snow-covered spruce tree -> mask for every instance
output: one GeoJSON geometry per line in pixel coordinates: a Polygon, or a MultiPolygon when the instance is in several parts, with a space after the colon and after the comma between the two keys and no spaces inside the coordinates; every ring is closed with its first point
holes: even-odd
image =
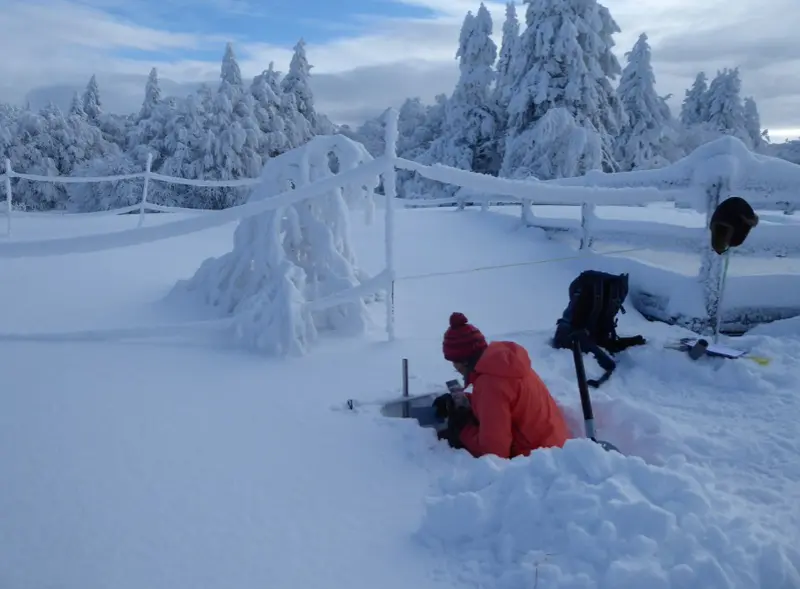
{"type": "MultiPolygon", "coordinates": [[[[203,85],[193,94],[180,101],[171,109],[166,105],[158,111],[165,113],[164,139],[161,148],[161,156],[155,159],[162,162],[155,170],[162,174],[175,177],[194,179],[202,177],[206,161],[213,161],[211,150],[213,143],[209,141],[206,123],[213,105],[214,92],[207,85],[203,85]]],[[[150,183],[148,198],[151,202],[167,206],[197,206],[196,187],[160,182],[150,183]]],[[[136,159],[141,163],[143,154],[139,154],[136,159]]]]}
{"type": "Polygon", "coordinates": [[[751,146],[750,138],[745,125],[744,105],[741,96],[741,81],[738,68],[726,69],[719,72],[711,82],[708,91],[708,122],[712,128],[721,134],[734,136],[743,141],[746,145],[751,146]]]}
{"type": "Polygon", "coordinates": [[[513,85],[513,71],[511,65],[512,59],[520,39],[520,25],[514,3],[509,1],[506,5],[505,19],[502,30],[501,47],[498,56],[496,68],[495,101],[502,109],[507,108],[510,97],[510,92],[513,85]]]}
{"type": "Polygon", "coordinates": [[[0,103],[0,156],[4,159],[9,157],[9,150],[13,142],[14,136],[14,130],[16,126],[16,120],[19,115],[20,109],[6,104],[0,103]]]}
{"type": "Polygon", "coordinates": [[[696,77],[692,85],[685,93],[680,112],[681,134],[680,144],[685,153],[690,153],[700,146],[719,137],[719,132],[712,128],[709,122],[710,98],[706,74],[700,71],[696,77]]]}
{"type": "Polygon", "coordinates": [[[292,148],[286,130],[287,124],[284,118],[282,95],[279,79],[279,73],[274,69],[274,65],[271,61],[268,69],[253,78],[250,89],[254,99],[254,116],[262,133],[262,143],[260,150],[262,156],[274,157],[292,148]]]}
{"type": "Polygon", "coordinates": [[[91,121],[97,121],[102,113],[102,105],[99,88],[95,75],[92,75],[83,93],[82,102],[83,111],[91,121]]]}
{"type": "MultiPolygon", "coordinates": [[[[457,56],[460,61],[460,76],[452,95],[446,104],[444,126],[441,133],[424,153],[420,154],[416,161],[427,164],[441,164],[480,173],[497,175],[500,165],[496,143],[496,132],[499,115],[492,92],[492,83],[494,79],[493,65],[497,57],[497,48],[492,38],[492,18],[482,2],[476,15],[468,12],[462,26],[457,56]]],[[[407,185],[405,189],[434,198],[446,198],[452,196],[459,187],[438,183],[417,177],[412,188],[407,185]]]]}
{"type": "Polygon", "coordinates": [[[153,155],[151,170],[156,171],[161,168],[167,151],[165,147],[167,123],[168,119],[175,114],[176,109],[169,106],[161,101],[161,92],[156,68],[152,68],[146,83],[143,102],[138,114],[126,137],[126,152],[130,155],[133,162],[137,162],[140,170],[145,167],[148,154],[153,155]]]}
{"type": "MultiPolygon", "coordinates": [[[[610,171],[619,169],[613,154],[613,141],[625,121],[625,115],[611,82],[621,73],[620,65],[613,53],[613,34],[620,30],[607,9],[595,0],[527,0],[526,26],[512,59],[512,83],[508,108],[508,122],[506,146],[501,175],[508,177],[544,177],[529,156],[532,145],[549,139],[535,135],[536,123],[552,108],[564,108],[575,120],[575,124],[600,135],[602,154],[601,160],[594,163],[591,149],[580,158],[585,164],[610,171]]],[[[540,145],[537,149],[545,152],[548,147],[540,145]]],[[[594,141],[587,141],[586,146],[592,145],[594,141]]]]}
{"type": "Polygon", "coordinates": [[[789,140],[782,143],[772,144],[767,144],[764,149],[772,157],[781,158],[796,164],[800,165],[800,137],[799,139],[789,140]]]}
{"type": "MultiPolygon", "coordinates": [[[[241,221],[235,232],[233,251],[220,257],[206,259],[192,278],[178,282],[169,296],[181,302],[189,296],[217,309],[221,315],[233,317],[233,337],[242,345],[274,355],[304,353],[323,329],[351,335],[362,332],[367,324],[367,310],[363,300],[341,302],[330,307],[313,309],[309,304],[359,285],[366,275],[358,269],[348,232],[347,196],[338,190],[291,206],[265,212],[241,221]]],[[[316,137],[304,148],[288,152],[268,160],[261,174],[261,183],[252,194],[249,203],[261,202],[292,188],[331,175],[329,153],[336,152],[341,171],[358,166],[370,157],[362,147],[341,135],[316,137]]]]}
{"type": "Polygon", "coordinates": [[[153,112],[159,105],[161,101],[161,91],[158,78],[157,70],[154,66],[150,72],[146,83],[144,99],[139,113],[138,120],[146,119],[152,116],[153,112]]]}
{"type": "Polygon", "coordinates": [[[751,146],[754,151],[761,151],[766,143],[765,138],[767,131],[762,131],[761,126],[760,116],[756,101],[753,97],[747,97],[744,101],[744,125],[751,143],[751,146]]]}
{"type": "Polygon", "coordinates": [[[646,33],[642,33],[630,52],[626,53],[627,63],[623,70],[617,92],[627,115],[627,121],[616,141],[616,157],[622,171],[663,167],[670,163],[676,151],[674,145],[675,138],[672,134],[671,117],[665,102],[655,91],[655,77],[651,63],[651,52],[646,33]]]}
{"type": "Polygon", "coordinates": [[[435,138],[427,124],[427,109],[419,97],[405,99],[398,112],[398,133],[397,150],[398,156],[408,159],[414,160],[427,149],[435,138]]]}
{"type": "Polygon", "coordinates": [[[680,121],[686,127],[707,122],[709,117],[708,92],[707,78],[705,72],[699,72],[696,77],[692,85],[685,93],[680,112],[680,121]]]}
{"type": "MultiPolygon", "coordinates": [[[[196,159],[195,170],[201,179],[228,180],[257,177],[263,164],[258,150],[262,142],[261,133],[254,115],[254,100],[252,94],[243,87],[241,73],[231,44],[227,43],[223,59],[220,76],[221,81],[205,122],[206,131],[202,147],[202,156],[196,159]]],[[[208,209],[222,209],[244,202],[250,189],[233,187],[203,187],[194,189],[195,198],[185,206],[208,209]]]]}
{"type": "MultiPolygon", "coordinates": [[[[125,179],[99,183],[73,183],[65,185],[68,198],[66,205],[67,210],[78,213],[117,209],[139,203],[142,197],[143,185],[143,179],[125,179]]],[[[117,151],[101,157],[94,158],[75,167],[70,175],[96,177],[140,173],[142,169],[128,154],[117,151]]]]}
{"type": "Polygon", "coordinates": [[[512,59],[520,39],[520,26],[514,2],[506,3],[505,20],[503,25],[501,45],[496,66],[496,73],[494,91],[494,102],[497,106],[498,116],[498,122],[495,130],[497,155],[501,164],[505,151],[505,138],[507,133],[508,117],[507,111],[513,83],[512,59]]]}
{"type": "MultiPolygon", "coordinates": [[[[17,119],[12,143],[9,149],[9,156],[13,163],[15,170],[32,174],[51,176],[59,175],[70,176],[78,165],[119,152],[116,146],[105,141],[99,129],[78,115],[65,116],[56,106],[50,104],[37,113],[27,110],[23,111],[17,119]]],[[[23,203],[26,208],[38,210],[63,209],[67,206],[67,187],[71,185],[19,180],[14,189],[15,197],[23,203]]]]}
{"type": "MultiPolygon", "coordinates": [[[[411,158],[411,153],[400,156],[422,162],[423,155],[430,149],[433,142],[444,132],[446,116],[446,107],[449,100],[445,94],[435,95],[434,103],[425,106],[425,119],[424,126],[418,132],[418,136],[422,142],[414,151],[411,158]]],[[[429,184],[423,183],[416,173],[399,170],[397,174],[397,193],[400,198],[425,198],[430,196],[427,192],[429,184]]],[[[404,126],[400,119],[397,124],[399,129],[404,126]]],[[[402,134],[398,139],[398,143],[401,143],[402,134]]],[[[380,144],[383,145],[383,139],[380,144]]]]}
{"type": "Polygon", "coordinates": [[[83,108],[83,102],[79,95],[77,91],[72,95],[73,96],[68,113],[71,116],[79,116],[83,118],[88,118],[83,108]]]}
{"type": "MultiPolygon", "coordinates": [[[[574,116],[564,107],[550,109],[531,127],[531,135],[537,138],[525,154],[526,170],[535,170],[534,178],[543,179],[550,179],[581,176],[592,170],[598,169],[603,157],[603,145],[600,135],[591,129],[577,124],[574,116]]],[[[526,177],[520,174],[520,178],[526,177]]]]}
{"type": "Polygon", "coordinates": [[[297,131],[294,141],[294,147],[304,144],[311,136],[318,134],[330,134],[333,130],[329,127],[330,123],[327,119],[321,119],[316,112],[313,93],[310,86],[310,76],[312,67],[308,62],[305,50],[305,41],[301,38],[294,47],[294,52],[286,75],[281,82],[281,87],[286,98],[287,119],[293,119],[298,115],[306,122],[304,126],[301,121],[295,121],[293,126],[297,131]]]}
{"type": "Polygon", "coordinates": [[[385,129],[383,119],[385,112],[375,118],[369,118],[357,127],[350,138],[363,144],[370,154],[374,157],[378,157],[384,154],[385,148],[385,129]]]}

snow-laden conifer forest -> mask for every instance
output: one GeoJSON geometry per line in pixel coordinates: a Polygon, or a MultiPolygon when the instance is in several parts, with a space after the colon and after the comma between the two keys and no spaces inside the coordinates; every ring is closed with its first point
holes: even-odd
{"type": "MultiPolygon", "coordinates": [[[[619,171],[663,167],[722,134],[736,136],[753,150],[800,163],[800,140],[773,145],[761,125],[756,100],[741,94],[742,80],[736,64],[712,74],[700,71],[682,99],[679,113],[671,112],[667,97],[659,94],[646,33],[642,33],[632,48],[616,48],[613,36],[621,30],[608,9],[597,1],[528,0],[523,19],[510,2],[503,15],[492,16],[484,4],[466,14],[459,38],[452,40],[461,75],[451,93],[437,96],[433,104],[423,104],[419,97],[407,97],[400,110],[399,156],[428,164],[437,163],[501,177],[551,179],[581,175],[590,170],[619,171]],[[499,25],[500,46],[492,37],[499,25]]],[[[243,78],[231,43],[224,48],[219,81],[185,97],[162,96],[155,67],[149,74],[140,111],[126,116],[104,111],[101,89],[93,76],[82,94],[75,94],[67,113],[52,104],[39,111],[0,104],[0,157],[10,159],[14,171],[41,175],[102,176],[142,171],[150,154],[153,172],[190,179],[222,180],[257,177],[267,160],[308,142],[313,136],[341,133],[364,144],[374,156],[383,150],[382,119],[367,120],[357,128],[338,124],[316,110],[310,83],[311,68],[301,39],[286,72],[278,72],[271,63],[252,79],[243,78]]],[[[13,179],[15,206],[32,210],[98,211],[131,205],[141,198],[142,180],[90,183],[55,184],[13,179]]],[[[247,188],[201,188],[154,182],[147,200],[160,205],[218,209],[241,203],[249,196],[247,188]]],[[[399,176],[399,196],[407,198],[441,198],[456,190],[406,172],[399,176]]]]}

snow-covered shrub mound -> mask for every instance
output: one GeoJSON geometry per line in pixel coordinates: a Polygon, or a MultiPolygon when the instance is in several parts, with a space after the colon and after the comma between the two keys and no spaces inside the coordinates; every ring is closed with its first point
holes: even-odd
{"type": "Polygon", "coordinates": [[[729,497],[713,491],[713,475],[675,456],[665,467],[649,465],[642,460],[604,451],[589,440],[570,440],[563,449],[536,451],[528,458],[507,461],[492,457],[458,463],[465,468],[440,481],[441,496],[430,500],[419,534],[420,541],[442,553],[443,563],[467,585],[486,588],[591,589],[788,589],[800,586],[800,555],[793,547],[778,544],[768,531],[748,524],[729,497]]]}
{"type": "MultiPolygon", "coordinates": [[[[177,283],[170,297],[193,297],[218,310],[222,316],[233,316],[235,339],[246,346],[272,354],[303,354],[320,331],[329,330],[351,335],[363,332],[367,322],[366,299],[361,297],[326,305],[324,299],[358,287],[370,277],[358,267],[349,232],[349,206],[366,205],[368,211],[373,210],[372,198],[379,179],[371,176],[362,182],[335,189],[287,207],[280,207],[242,220],[235,231],[233,250],[223,256],[205,260],[192,278],[177,283]]],[[[303,147],[269,159],[248,202],[259,201],[360,166],[372,158],[363,146],[341,135],[315,137],[303,147]]]]}

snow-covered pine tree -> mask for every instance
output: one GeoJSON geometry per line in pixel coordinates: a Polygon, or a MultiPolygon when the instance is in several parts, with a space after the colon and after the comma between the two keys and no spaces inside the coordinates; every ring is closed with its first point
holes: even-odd
{"type": "MultiPolygon", "coordinates": [[[[457,54],[460,68],[460,76],[452,96],[446,103],[444,126],[441,133],[416,160],[426,164],[441,164],[480,173],[497,175],[500,163],[496,143],[499,113],[492,91],[494,76],[493,66],[497,56],[497,48],[492,38],[492,19],[485,5],[481,3],[478,11],[474,16],[470,11],[466,16],[462,26],[457,54]]],[[[418,177],[405,184],[405,190],[435,198],[446,198],[452,196],[459,187],[437,183],[418,177]]]]}
{"type": "Polygon", "coordinates": [[[148,78],[145,88],[145,96],[140,110],[138,119],[140,120],[149,118],[160,103],[161,99],[161,91],[158,78],[157,68],[153,67],[150,72],[148,78]]]}
{"type": "Polygon", "coordinates": [[[99,118],[103,111],[99,88],[95,75],[92,75],[84,91],[82,99],[82,105],[84,113],[86,114],[90,121],[98,121],[99,118]]]}
{"type": "Polygon", "coordinates": [[[746,129],[744,107],[741,96],[741,81],[738,68],[729,69],[725,68],[716,75],[709,85],[708,94],[708,122],[712,129],[721,134],[735,136],[751,147],[750,137],[746,129]]]}
{"type": "MultiPolygon", "coordinates": [[[[193,179],[202,177],[206,161],[213,162],[206,124],[213,106],[214,93],[208,85],[202,85],[197,92],[176,103],[175,107],[170,109],[165,105],[163,112],[169,115],[165,121],[163,146],[162,150],[163,162],[156,170],[160,173],[170,176],[193,179]]],[[[168,206],[196,206],[196,188],[192,186],[157,182],[150,184],[148,198],[151,202],[168,206]]]]}
{"type": "Polygon", "coordinates": [[[9,150],[13,143],[17,117],[19,116],[20,109],[6,104],[0,103],[0,156],[3,160],[9,156],[9,150]]]}
{"type": "Polygon", "coordinates": [[[520,26],[514,2],[506,2],[505,19],[502,30],[501,45],[496,66],[496,72],[494,90],[494,101],[497,106],[498,116],[498,123],[496,129],[496,147],[500,164],[505,154],[505,138],[507,134],[508,116],[507,111],[513,83],[513,72],[511,62],[516,51],[520,38],[520,26]]]}
{"type": "Polygon", "coordinates": [[[328,134],[332,130],[327,128],[319,118],[316,112],[313,93],[310,86],[310,74],[312,67],[308,62],[305,49],[305,41],[301,38],[294,47],[294,52],[286,75],[281,82],[281,87],[287,98],[286,108],[290,112],[295,111],[306,121],[308,129],[304,131],[299,120],[294,126],[298,128],[299,135],[294,147],[304,144],[314,134],[328,134]]]}
{"type": "Polygon", "coordinates": [[[68,115],[73,116],[79,116],[83,118],[88,118],[83,108],[83,102],[76,90],[73,95],[68,115]]]}
{"type": "Polygon", "coordinates": [[[260,150],[263,157],[274,157],[292,148],[286,130],[286,123],[283,110],[282,93],[280,86],[280,74],[274,68],[274,63],[270,62],[268,69],[253,78],[250,91],[254,98],[254,114],[262,133],[262,143],[260,150]]]}
{"type": "Polygon", "coordinates": [[[398,133],[397,152],[399,157],[414,160],[427,149],[435,137],[430,133],[430,129],[427,125],[427,109],[419,97],[405,99],[398,112],[398,133]]]}
{"type": "Polygon", "coordinates": [[[505,19],[502,30],[502,38],[496,66],[495,101],[502,109],[507,108],[513,83],[513,72],[511,63],[520,39],[520,26],[514,1],[506,3],[505,19]]]}
{"type": "MultiPolygon", "coordinates": [[[[602,155],[600,161],[594,161],[591,149],[581,156],[581,161],[592,169],[599,166],[610,172],[618,168],[613,152],[614,139],[625,121],[625,115],[611,82],[621,73],[621,67],[613,53],[613,34],[620,30],[607,9],[595,0],[525,0],[527,6],[526,17],[527,29],[522,33],[512,60],[511,74],[513,81],[510,94],[506,147],[501,174],[508,177],[540,176],[543,172],[536,167],[528,156],[533,143],[550,141],[550,136],[539,137],[533,132],[538,121],[552,108],[564,108],[575,120],[576,125],[600,136],[602,155]]],[[[565,128],[562,114],[556,117],[558,124],[538,127],[542,129],[565,128]]],[[[587,140],[584,145],[593,145],[595,141],[587,140]]]]}
{"type": "MultiPolygon", "coordinates": [[[[73,175],[78,167],[86,162],[120,152],[116,146],[105,141],[100,130],[79,115],[65,116],[54,104],[49,104],[38,113],[27,110],[23,111],[18,118],[9,154],[15,170],[32,174],[50,176],[61,175],[66,176],[73,175]]],[[[37,210],[66,209],[68,199],[67,187],[78,185],[18,180],[14,192],[15,198],[23,203],[26,208],[37,210]]]]}
{"type": "MultiPolygon", "coordinates": [[[[206,126],[206,133],[202,158],[197,160],[197,171],[203,179],[226,180],[257,177],[262,167],[262,159],[258,151],[262,141],[260,129],[254,115],[254,100],[252,94],[243,88],[241,72],[231,43],[227,43],[223,58],[220,76],[220,82],[206,126]]],[[[249,188],[223,187],[204,187],[195,189],[196,199],[187,206],[216,210],[242,203],[250,192],[249,188]]]]}
{"type": "Polygon", "coordinates": [[[676,152],[674,145],[675,138],[672,134],[671,116],[664,100],[655,91],[655,77],[651,63],[651,52],[647,35],[642,33],[630,52],[626,53],[627,63],[623,70],[617,92],[627,114],[627,121],[616,141],[616,156],[622,171],[663,167],[670,163],[676,152]]]}
{"type": "Polygon", "coordinates": [[[781,158],[796,164],[800,165],[800,138],[796,139],[788,140],[782,143],[774,143],[765,145],[765,151],[771,156],[781,158]]]}
{"type": "Polygon", "coordinates": [[[696,77],[692,85],[685,93],[680,112],[680,120],[683,125],[687,127],[707,122],[709,117],[708,90],[707,78],[705,72],[699,72],[696,77]]]}
{"type": "Polygon", "coordinates": [[[744,101],[744,125],[751,143],[752,150],[761,151],[765,144],[764,136],[767,130],[762,131],[761,126],[760,116],[756,101],[753,97],[746,97],[744,101]]]}
{"type": "MultiPolygon", "coordinates": [[[[168,119],[174,115],[177,109],[169,106],[161,101],[161,92],[156,68],[152,68],[145,86],[143,103],[134,123],[128,131],[125,138],[126,150],[130,156],[132,161],[137,163],[141,171],[146,165],[147,157],[149,153],[153,157],[151,170],[159,171],[167,154],[166,145],[166,128],[168,119]]],[[[172,186],[160,186],[159,189],[164,188],[172,189],[172,186]]],[[[120,167],[115,162],[114,167],[120,167]]]]}

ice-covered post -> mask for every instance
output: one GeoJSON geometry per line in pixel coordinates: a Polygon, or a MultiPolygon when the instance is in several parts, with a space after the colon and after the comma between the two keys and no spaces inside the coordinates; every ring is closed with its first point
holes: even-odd
{"type": "Polygon", "coordinates": [[[147,202],[149,182],[151,172],[152,160],[152,153],[147,153],[146,166],[144,177],[142,198],[140,204],[139,218],[138,227],[142,227],[144,221],[145,207],[147,202]]]}
{"type": "MultiPolygon", "coordinates": [[[[724,282],[725,260],[713,250],[710,243],[707,243],[703,249],[699,277],[702,284],[707,318],[706,333],[714,334],[718,317],[721,312],[721,288],[724,288],[724,282]]],[[[718,179],[706,188],[706,219],[705,228],[709,228],[712,215],[723,199],[723,179],[718,179]]]]}
{"type": "Polygon", "coordinates": [[[593,242],[593,238],[592,233],[595,216],[595,204],[585,203],[581,204],[581,238],[579,250],[586,251],[590,250],[593,242]]]}
{"type": "Polygon", "coordinates": [[[522,222],[525,227],[531,227],[535,225],[534,217],[532,209],[532,200],[524,198],[521,201],[521,218],[522,222]]]}
{"type": "Polygon", "coordinates": [[[7,236],[11,237],[12,199],[12,188],[11,184],[12,170],[10,158],[5,158],[5,182],[6,196],[7,218],[7,236]]]}
{"type": "Polygon", "coordinates": [[[398,121],[399,113],[395,108],[389,108],[385,114],[385,146],[386,170],[382,173],[386,206],[385,213],[385,247],[386,269],[390,286],[387,293],[386,302],[386,327],[389,341],[395,341],[394,302],[395,272],[394,250],[395,244],[395,218],[396,178],[395,161],[397,157],[396,148],[398,136],[398,121]]]}

